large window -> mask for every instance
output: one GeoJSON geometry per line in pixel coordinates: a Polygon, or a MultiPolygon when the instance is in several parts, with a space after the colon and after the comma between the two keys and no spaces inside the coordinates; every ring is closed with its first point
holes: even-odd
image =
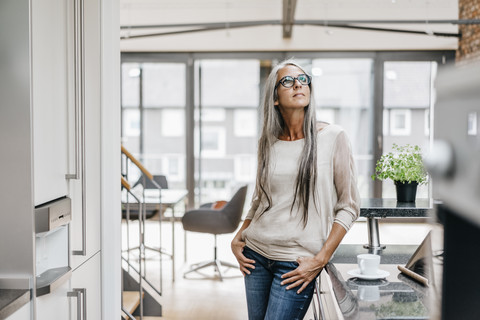
{"type": "MultiPolygon", "coordinates": [[[[184,63],[137,63],[122,63],[122,145],[140,160],[153,175],[166,175],[170,188],[185,188],[185,115],[186,93],[186,69],[184,63]]],[[[135,177],[140,175],[139,171],[132,167],[129,175],[135,177]]]]}
{"type": "MultiPolygon", "coordinates": [[[[427,154],[431,138],[430,124],[434,115],[434,81],[438,64],[445,52],[422,52],[302,53],[269,53],[219,54],[146,54],[122,53],[122,144],[142,161],[152,173],[166,175],[171,188],[188,188],[190,192],[189,206],[194,207],[200,203],[229,198],[240,185],[249,183],[252,193],[255,181],[257,154],[257,144],[261,123],[260,101],[265,81],[272,67],[278,62],[293,56],[313,77],[313,87],[317,119],[342,126],[349,136],[357,168],[359,189],[362,197],[395,197],[394,185],[390,181],[374,182],[371,178],[379,154],[389,152],[393,143],[419,145],[427,154]]],[[[429,197],[428,186],[420,187],[418,197],[429,197]]]]}

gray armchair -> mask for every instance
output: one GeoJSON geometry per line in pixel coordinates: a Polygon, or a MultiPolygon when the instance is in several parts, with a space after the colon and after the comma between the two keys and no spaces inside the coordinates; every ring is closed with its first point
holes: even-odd
{"type": "Polygon", "coordinates": [[[212,204],[204,204],[198,209],[187,211],[182,218],[182,222],[184,230],[188,231],[204,233],[209,233],[214,235],[214,260],[209,261],[192,265],[191,269],[184,273],[184,277],[188,274],[210,266],[213,266],[218,273],[221,281],[223,278],[221,267],[223,266],[229,268],[238,268],[238,266],[227,262],[222,261],[217,258],[217,235],[231,233],[237,229],[240,223],[247,191],[247,186],[242,186],[222,208],[218,209],[212,208],[212,204]]]}

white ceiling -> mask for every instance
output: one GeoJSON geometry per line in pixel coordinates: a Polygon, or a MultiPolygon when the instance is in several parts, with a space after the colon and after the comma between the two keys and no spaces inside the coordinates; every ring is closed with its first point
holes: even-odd
{"type": "MultiPolygon", "coordinates": [[[[200,51],[253,51],[314,50],[427,50],[456,49],[458,44],[457,38],[428,35],[346,29],[328,26],[328,21],[341,20],[417,20],[426,21],[458,19],[458,0],[297,0],[295,20],[314,20],[323,21],[324,26],[308,26],[294,25],[291,39],[284,39],[282,25],[268,25],[244,28],[236,28],[121,40],[121,51],[195,52],[200,51]]],[[[224,24],[247,21],[282,20],[283,0],[176,0],[172,1],[158,0],[120,0],[120,26],[208,23],[219,22],[224,24]]],[[[455,33],[459,31],[456,25],[427,23],[415,24],[372,24],[356,24],[354,25],[380,28],[455,33]]],[[[192,29],[193,27],[154,29],[121,29],[121,35],[126,36],[192,29]]]]}

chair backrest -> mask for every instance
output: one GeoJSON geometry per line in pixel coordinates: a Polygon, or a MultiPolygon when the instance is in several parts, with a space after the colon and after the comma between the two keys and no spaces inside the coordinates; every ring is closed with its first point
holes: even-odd
{"type": "MultiPolygon", "coordinates": [[[[163,189],[168,189],[168,182],[165,175],[153,175],[153,180],[163,189]]],[[[146,189],[156,189],[157,187],[153,184],[151,180],[147,178],[145,178],[145,184],[147,184],[143,187],[146,189]]],[[[142,175],[133,186],[134,187],[140,184],[141,185],[143,186],[144,177],[142,175]]]]}
{"type": "Polygon", "coordinates": [[[247,192],[247,186],[245,185],[237,190],[231,199],[221,210],[230,221],[233,227],[237,228],[241,220],[242,215],[245,201],[247,192]]]}

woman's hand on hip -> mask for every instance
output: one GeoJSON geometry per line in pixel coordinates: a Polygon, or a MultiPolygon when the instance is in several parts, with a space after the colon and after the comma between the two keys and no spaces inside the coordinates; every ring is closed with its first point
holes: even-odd
{"type": "Polygon", "coordinates": [[[314,280],[323,268],[325,264],[320,264],[315,258],[309,257],[301,257],[296,260],[299,265],[296,269],[282,275],[282,279],[285,279],[281,283],[281,285],[288,285],[285,290],[289,290],[296,287],[301,286],[297,291],[297,294],[299,294],[307,287],[310,282],[314,280]]]}
{"type": "Polygon", "coordinates": [[[249,269],[255,269],[254,265],[255,261],[244,256],[243,252],[245,245],[245,241],[240,240],[236,237],[232,240],[231,245],[231,247],[232,251],[236,258],[240,266],[240,270],[244,276],[251,273],[249,269]]]}

